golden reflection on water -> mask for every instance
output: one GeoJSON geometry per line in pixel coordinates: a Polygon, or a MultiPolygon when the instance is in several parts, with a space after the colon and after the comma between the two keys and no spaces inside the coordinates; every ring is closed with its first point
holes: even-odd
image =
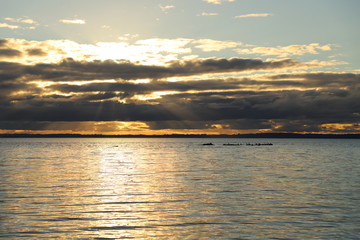
{"type": "MultiPolygon", "coordinates": [[[[0,147],[2,151],[0,170],[0,184],[1,236],[10,237],[39,238],[43,237],[64,239],[76,238],[193,239],[226,239],[235,238],[256,239],[279,238],[298,239],[344,237],[344,231],[351,237],[356,228],[352,219],[357,219],[355,199],[360,194],[354,190],[359,182],[359,169],[351,168],[355,160],[343,158],[340,165],[336,160],[339,156],[329,148],[321,151],[306,143],[300,148],[283,141],[274,146],[255,147],[223,147],[221,140],[214,147],[203,147],[200,139],[57,139],[28,139],[2,143],[0,147]]],[[[356,157],[359,150],[355,144],[351,154],[356,157]]]]}

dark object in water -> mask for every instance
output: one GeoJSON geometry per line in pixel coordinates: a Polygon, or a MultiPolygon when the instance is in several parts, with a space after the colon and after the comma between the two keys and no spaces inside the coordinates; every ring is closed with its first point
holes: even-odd
{"type": "Polygon", "coordinates": [[[247,146],[271,146],[274,144],[270,143],[246,143],[247,146]]]}
{"type": "Polygon", "coordinates": [[[201,144],[204,145],[215,145],[212,143],[203,143],[205,144],[201,144]]]}
{"type": "Polygon", "coordinates": [[[243,144],[236,144],[228,143],[226,144],[222,144],[225,146],[239,146],[243,144]]]}

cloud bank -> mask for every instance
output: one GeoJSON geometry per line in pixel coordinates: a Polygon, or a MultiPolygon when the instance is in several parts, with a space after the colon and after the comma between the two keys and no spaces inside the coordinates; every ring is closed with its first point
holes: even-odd
{"type": "MultiPolygon", "coordinates": [[[[320,67],[330,63],[318,61],[302,62],[287,58],[266,60],[249,58],[195,58],[147,64],[143,62],[117,59],[99,60],[70,59],[70,50],[60,49],[51,42],[30,42],[22,40],[2,39],[0,45],[0,132],[20,130],[43,131],[47,130],[60,131],[75,129],[79,131],[101,129],[105,132],[116,132],[118,128],[155,131],[170,130],[192,132],[196,131],[239,132],[243,131],[268,132],[290,131],[295,132],[359,132],[360,102],[360,74],[356,73],[321,71],[309,71],[313,68],[320,67]],[[56,56],[57,61],[48,58],[56,56]],[[96,128],[97,124],[102,127],[96,128]]],[[[189,39],[165,40],[153,39],[138,42],[141,44],[151,44],[163,49],[181,49],[181,53],[188,44],[203,51],[216,51],[243,46],[240,42],[218,41],[207,39],[189,39]]],[[[286,56],[292,51],[313,54],[319,50],[330,51],[331,45],[309,44],[310,48],[299,45],[269,49],[252,51],[262,54],[273,51],[280,56],[286,56]]],[[[83,46],[64,41],[57,41],[61,44],[70,44],[74,48],[83,46]]]]}

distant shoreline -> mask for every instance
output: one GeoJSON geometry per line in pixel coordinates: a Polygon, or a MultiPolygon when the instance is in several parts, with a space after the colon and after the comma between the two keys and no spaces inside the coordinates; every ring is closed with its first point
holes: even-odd
{"type": "Polygon", "coordinates": [[[259,133],[257,134],[248,134],[226,135],[218,135],[196,134],[180,134],[158,135],[106,135],[94,134],[90,135],[76,134],[0,134],[0,138],[312,138],[347,139],[360,139],[360,134],[309,134],[287,133],[259,133]]]}

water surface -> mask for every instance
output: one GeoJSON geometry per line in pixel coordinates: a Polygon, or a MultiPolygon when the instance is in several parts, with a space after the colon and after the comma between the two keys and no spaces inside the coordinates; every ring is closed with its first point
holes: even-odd
{"type": "Polygon", "coordinates": [[[360,140],[332,139],[177,139],[172,138],[146,139],[139,138],[129,139],[64,139],[26,138],[20,139],[0,139],[0,236],[6,239],[25,238],[33,239],[50,238],[111,239],[359,239],[360,225],[360,140]],[[247,146],[246,143],[269,143],[274,145],[247,146]],[[225,146],[226,142],[244,144],[237,146],[225,146]],[[214,146],[202,146],[207,142],[213,142],[214,146]]]}

